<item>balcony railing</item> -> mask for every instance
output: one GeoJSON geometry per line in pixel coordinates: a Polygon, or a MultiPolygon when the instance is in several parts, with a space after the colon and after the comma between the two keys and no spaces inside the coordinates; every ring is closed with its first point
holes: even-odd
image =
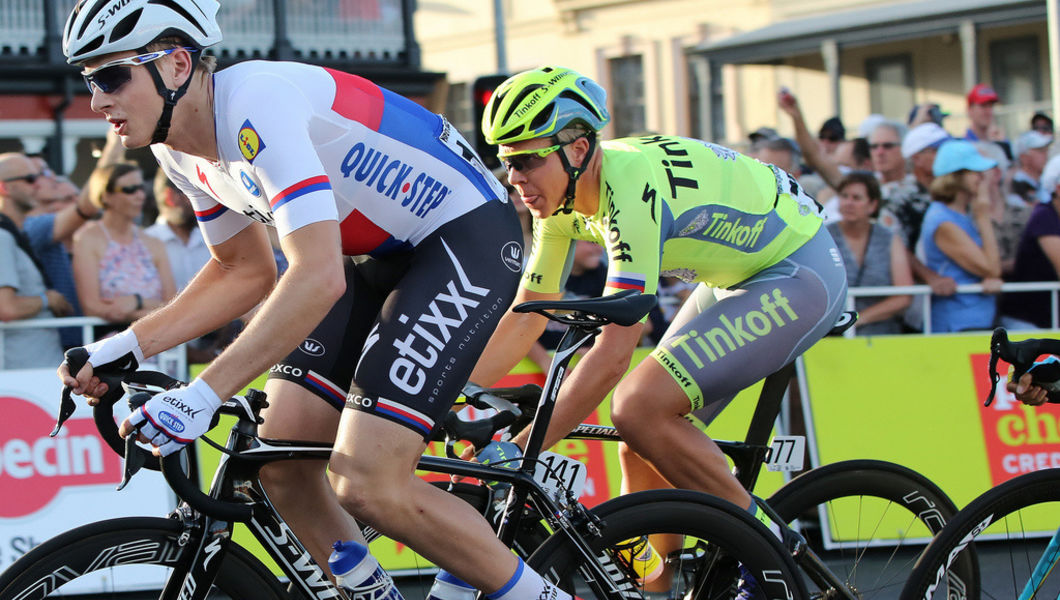
{"type": "MultiPolygon", "coordinates": [[[[410,55],[411,42],[409,38],[412,0],[222,0],[218,18],[225,40],[212,50],[223,58],[271,57],[374,62],[414,66],[415,57],[410,55]]],[[[47,56],[49,39],[55,44],[61,37],[61,28],[77,0],[3,0],[0,4],[0,57],[6,58],[47,56]],[[55,9],[54,28],[50,33],[46,12],[51,5],[55,9]]]]}

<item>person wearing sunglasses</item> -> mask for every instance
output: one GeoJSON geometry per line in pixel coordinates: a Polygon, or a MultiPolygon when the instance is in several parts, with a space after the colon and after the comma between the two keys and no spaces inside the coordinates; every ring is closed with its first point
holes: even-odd
{"type": "MultiPolygon", "coordinates": [[[[27,319],[44,319],[67,316],[72,309],[62,294],[54,289],[23,230],[27,214],[36,207],[37,186],[40,181],[38,169],[24,154],[14,152],[0,153],[0,321],[6,322],[27,319]]],[[[58,328],[5,328],[0,345],[0,369],[44,368],[61,359],[62,353],[58,328]]]]}
{"type": "MultiPolygon", "coordinates": [[[[606,325],[599,339],[573,370],[560,395],[545,444],[554,444],[591,413],[617,383],[610,413],[627,446],[622,455],[625,491],[673,486],[710,492],[754,511],[751,499],[732,475],[716,444],[682,417],[692,411],[709,423],[725,406],[733,394],[782,366],[829,331],[843,307],[847,276],[833,239],[823,227],[819,207],[788,173],[712,143],[657,134],[601,142],[599,133],[609,122],[605,90],[593,80],[565,67],[547,66],[514,75],[496,89],[485,110],[481,128],[487,141],[497,144],[510,181],[535,218],[535,238],[516,302],[559,298],[575,239],[602,244],[609,260],[605,296],[625,289],[655,294],[661,274],[700,284],[670,325],[653,354],[623,378],[645,326],[606,325]]],[[[541,315],[507,312],[470,378],[477,384],[490,385],[506,374],[527,352],[546,324],[541,315]]],[[[524,444],[524,433],[513,441],[524,444]]]]}
{"type": "Polygon", "coordinates": [[[223,326],[262,303],[245,329],[188,387],[159,395],[120,426],[124,435],[134,431],[168,455],[202,434],[220,403],[267,370],[270,405],[263,417],[262,436],[336,443],[331,461],[270,465],[260,473],[270,498],[320,566],[326,566],[333,542],[361,537],[348,512],[424,555],[497,600],[569,599],[569,595],[548,584],[500,543],[488,522],[467,504],[411,475],[435,428],[459,394],[481,349],[516,291],[524,253],[518,219],[504,187],[482,163],[464,137],[442,117],[359,76],[295,62],[246,61],[217,72],[202,50],[221,41],[217,0],[81,0],[68,18],[63,46],[69,62],[80,67],[92,94],[92,108],[104,116],[127,149],[149,145],[165,174],[189,199],[213,257],[174,299],[116,336],[88,346],[90,364],[73,378],[62,366],[59,374],[80,393],[99,394],[91,382],[92,368],[123,356],[139,360],[223,326]],[[266,227],[275,227],[289,267],[279,280],[266,227]],[[177,402],[190,408],[175,425],[158,420],[158,412],[177,402]],[[452,553],[453,547],[475,549],[466,556],[452,553]]]}
{"type": "Polygon", "coordinates": [[[74,277],[80,302],[85,314],[100,317],[116,325],[97,328],[96,337],[123,329],[126,325],[158,308],[175,295],[176,289],[167,254],[161,241],[146,235],[138,223],[142,215],[146,195],[142,172],[135,163],[120,162],[95,168],[86,185],[86,196],[102,215],[100,219],[87,224],[74,234],[73,257],[74,277]]]}

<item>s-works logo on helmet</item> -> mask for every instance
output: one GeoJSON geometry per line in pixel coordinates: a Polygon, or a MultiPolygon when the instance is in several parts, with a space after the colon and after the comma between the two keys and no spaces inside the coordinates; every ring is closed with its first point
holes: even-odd
{"type": "Polygon", "coordinates": [[[131,2],[131,0],[118,0],[110,6],[106,11],[101,11],[101,15],[97,17],[97,22],[101,30],[106,24],[107,20],[114,16],[120,10],[131,2]]]}

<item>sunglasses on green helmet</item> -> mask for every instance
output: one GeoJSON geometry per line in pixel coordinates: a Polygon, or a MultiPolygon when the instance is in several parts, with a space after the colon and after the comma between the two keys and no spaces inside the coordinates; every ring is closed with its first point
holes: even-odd
{"type": "Polygon", "coordinates": [[[508,172],[517,171],[525,174],[543,165],[549,155],[555,152],[564,146],[574,142],[572,141],[536,149],[524,150],[508,153],[498,154],[498,158],[508,172]]]}

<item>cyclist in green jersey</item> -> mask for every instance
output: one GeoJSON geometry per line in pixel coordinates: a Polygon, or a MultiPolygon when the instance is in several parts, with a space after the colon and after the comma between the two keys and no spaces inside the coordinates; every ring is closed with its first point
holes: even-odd
{"type": "MultiPolygon", "coordinates": [[[[597,83],[566,68],[545,67],[514,75],[495,90],[481,124],[487,140],[497,144],[509,179],[534,216],[534,244],[515,302],[559,298],[575,240],[592,240],[604,246],[609,260],[606,295],[630,288],[654,294],[660,274],[700,283],[682,307],[652,355],[622,380],[642,335],[643,323],[628,327],[608,325],[563,386],[545,444],[552,445],[586,417],[615,385],[611,416],[626,443],[621,453],[624,492],[671,486],[709,492],[757,512],[750,497],[733,476],[718,446],[684,417],[693,412],[708,424],[737,392],[786,364],[828,332],[844,306],[847,279],[840,255],[819,216],[819,207],[787,173],[719,145],[661,134],[599,142],[596,133],[607,124],[606,93],[597,83]]],[[[544,328],[543,316],[509,312],[503,318],[470,378],[478,384],[489,385],[511,370],[544,328]]]]}

